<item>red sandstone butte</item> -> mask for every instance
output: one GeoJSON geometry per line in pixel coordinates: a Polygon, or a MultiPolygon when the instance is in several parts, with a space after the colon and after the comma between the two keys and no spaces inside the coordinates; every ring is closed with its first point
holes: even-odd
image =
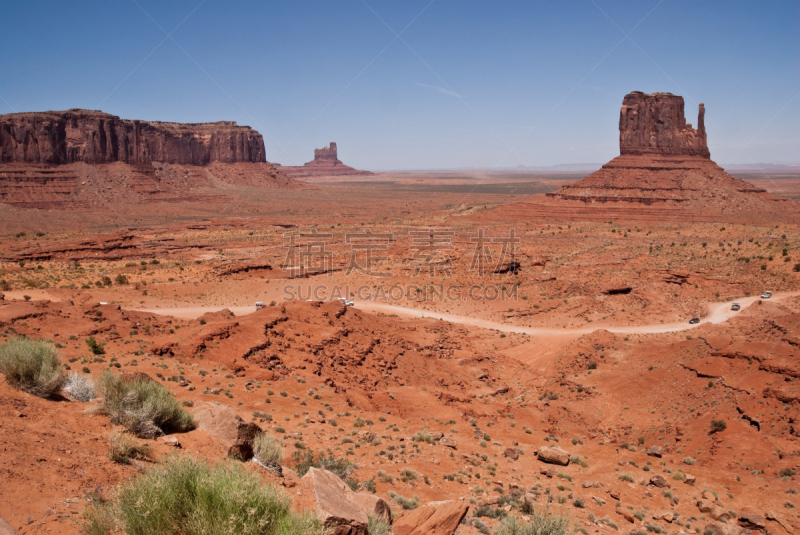
{"type": "Polygon", "coordinates": [[[654,205],[707,213],[736,212],[768,213],[775,209],[776,203],[786,205],[788,201],[778,199],[749,183],[730,175],[710,159],[704,122],[705,109],[703,103],[699,105],[697,130],[684,120],[684,98],[668,93],[645,94],[635,90],[624,97],[619,119],[620,141],[620,155],[604,165],[601,169],[576,182],[568,184],[546,196],[558,202],[579,201],[584,204],[602,204],[609,203],[654,205]]]}
{"type": "Polygon", "coordinates": [[[99,111],[75,109],[64,111],[30,112],[0,115],[0,163],[67,164],[79,162],[94,164],[121,162],[129,164],[148,164],[152,162],[191,165],[206,165],[212,162],[234,163],[239,162],[266,163],[264,142],[261,134],[247,126],[240,126],[232,121],[190,124],[128,120],[99,111]]]}
{"type": "Polygon", "coordinates": [[[336,142],[331,142],[329,147],[318,148],[314,150],[314,160],[306,163],[302,166],[296,166],[280,168],[288,175],[294,177],[337,176],[353,175],[358,176],[366,176],[374,174],[372,172],[358,170],[344,164],[338,158],[338,151],[336,142]]]}

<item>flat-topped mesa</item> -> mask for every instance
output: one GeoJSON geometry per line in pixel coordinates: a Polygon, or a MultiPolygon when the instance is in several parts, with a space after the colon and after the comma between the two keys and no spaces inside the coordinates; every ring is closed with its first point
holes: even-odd
{"type": "Polygon", "coordinates": [[[647,94],[635,90],[624,97],[620,113],[620,155],[631,155],[694,156],[710,158],[704,124],[704,104],[699,104],[698,125],[696,130],[686,123],[684,112],[684,98],[670,93],[659,93],[647,94]]]}
{"type": "Polygon", "coordinates": [[[314,160],[325,160],[335,162],[339,162],[337,152],[337,146],[335,142],[331,142],[329,147],[325,147],[314,150],[314,160]]]}
{"type": "Polygon", "coordinates": [[[120,162],[131,164],[148,164],[152,162],[191,165],[206,165],[212,162],[248,162],[257,163],[266,162],[265,146],[261,134],[247,126],[239,126],[234,122],[194,123],[147,122],[136,120],[127,120],[99,111],[76,109],[64,111],[32,112],[0,115],[0,163],[14,163],[68,164],[78,162],[93,164],[120,162]]]}

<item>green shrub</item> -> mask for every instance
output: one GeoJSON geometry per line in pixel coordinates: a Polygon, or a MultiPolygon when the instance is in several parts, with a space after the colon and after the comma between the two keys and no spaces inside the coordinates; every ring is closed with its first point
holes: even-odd
{"type": "Polygon", "coordinates": [[[261,433],[256,436],[254,443],[254,458],[265,466],[270,467],[279,466],[283,460],[283,447],[280,441],[274,437],[266,433],[261,433]]]}
{"type": "Polygon", "coordinates": [[[114,424],[122,425],[139,437],[152,438],[166,433],[187,431],[195,428],[195,422],[191,415],[182,408],[181,404],[166,387],[144,376],[136,376],[129,378],[117,376],[106,369],[99,382],[99,390],[104,400],[94,408],[94,412],[108,416],[114,424]]]}
{"type": "Polygon", "coordinates": [[[109,448],[108,455],[111,460],[120,464],[129,464],[131,459],[141,458],[142,459],[151,457],[150,451],[148,445],[137,445],[131,436],[126,432],[115,432],[109,438],[109,448]]]}
{"type": "Polygon", "coordinates": [[[5,374],[7,383],[13,387],[43,398],[52,397],[60,391],[65,380],[61,363],[55,346],[42,340],[33,340],[22,337],[18,337],[0,345],[0,373],[5,374]]]}
{"type": "Polygon", "coordinates": [[[85,341],[91,352],[96,355],[101,355],[105,353],[104,344],[97,342],[94,336],[89,336],[85,341]]]}
{"type": "Polygon", "coordinates": [[[483,518],[499,519],[504,517],[508,514],[503,509],[499,508],[492,507],[491,505],[481,505],[474,510],[473,515],[474,517],[483,518]]]}
{"type": "Polygon", "coordinates": [[[187,455],[169,457],[163,464],[123,484],[118,488],[113,501],[103,504],[96,503],[88,508],[84,528],[87,535],[203,535],[215,533],[295,535],[322,535],[324,531],[318,519],[311,513],[295,514],[290,507],[290,498],[274,486],[262,484],[256,475],[249,472],[239,463],[223,463],[210,465],[187,455]]]}
{"type": "Polygon", "coordinates": [[[405,510],[411,510],[415,509],[420,506],[419,499],[417,496],[410,498],[405,497],[393,491],[389,491],[389,496],[405,510]]]}
{"type": "Polygon", "coordinates": [[[506,517],[496,525],[494,531],[495,535],[565,535],[570,532],[570,522],[569,517],[558,514],[552,514],[547,510],[535,510],[529,515],[531,519],[526,521],[512,515],[506,517]]]}
{"type": "Polygon", "coordinates": [[[727,427],[725,420],[719,419],[721,420],[712,420],[711,423],[711,433],[715,433],[724,431],[727,427]]]}

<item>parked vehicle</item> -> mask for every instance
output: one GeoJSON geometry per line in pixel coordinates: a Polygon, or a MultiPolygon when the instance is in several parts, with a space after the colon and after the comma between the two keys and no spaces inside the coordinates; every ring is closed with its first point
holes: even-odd
{"type": "Polygon", "coordinates": [[[689,324],[698,324],[700,321],[700,319],[698,318],[692,318],[689,322],[689,324]]]}
{"type": "Polygon", "coordinates": [[[735,311],[739,311],[741,308],[740,304],[735,302],[733,304],[732,302],[731,310],[735,311]]]}
{"type": "Polygon", "coordinates": [[[265,308],[265,306],[263,302],[257,302],[255,303],[255,307],[257,310],[260,309],[265,308]]]}
{"type": "Polygon", "coordinates": [[[770,291],[766,291],[768,292],[764,292],[761,296],[762,299],[768,299],[772,297],[772,292],[770,291]]]}
{"type": "Polygon", "coordinates": [[[344,303],[346,307],[347,306],[354,306],[354,302],[349,300],[345,298],[337,298],[337,300],[344,303]]]}

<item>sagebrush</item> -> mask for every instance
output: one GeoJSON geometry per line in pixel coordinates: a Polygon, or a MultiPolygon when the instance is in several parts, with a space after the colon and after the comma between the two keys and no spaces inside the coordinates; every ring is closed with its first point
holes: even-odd
{"type": "Polygon", "coordinates": [[[570,522],[569,517],[561,514],[550,513],[549,510],[535,510],[529,516],[529,520],[523,520],[513,515],[507,516],[497,524],[494,530],[495,535],[565,535],[570,532],[570,522]]]}
{"type": "Polygon", "coordinates": [[[255,458],[263,465],[269,467],[279,466],[283,460],[283,448],[282,444],[278,439],[267,433],[259,433],[255,438],[253,450],[255,458]]]}
{"type": "Polygon", "coordinates": [[[35,340],[23,337],[18,337],[0,345],[0,372],[5,375],[7,383],[13,387],[43,398],[49,398],[55,396],[61,389],[64,383],[63,367],[59,358],[56,347],[51,343],[41,340],[35,340]]]}
{"type": "Polygon", "coordinates": [[[228,462],[210,465],[189,455],[179,456],[175,455],[167,458],[162,465],[151,469],[142,475],[122,484],[117,490],[112,501],[105,503],[95,503],[87,509],[84,529],[87,535],[199,535],[233,533],[240,535],[324,535],[323,525],[312,512],[294,513],[290,506],[290,497],[274,486],[262,483],[257,476],[246,470],[240,463],[228,462]]]}
{"type": "Polygon", "coordinates": [[[165,434],[188,431],[196,427],[193,417],[182,408],[181,404],[167,388],[145,376],[122,377],[106,370],[99,380],[99,391],[104,399],[94,408],[94,412],[107,415],[115,424],[122,425],[139,437],[152,438],[165,434]]]}
{"type": "Polygon", "coordinates": [[[66,376],[63,386],[63,390],[70,399],[82,402],[88,402],[94,399],[96,394],[95,386],[93,381],[90,377],[74,372],[66,376]]]}

